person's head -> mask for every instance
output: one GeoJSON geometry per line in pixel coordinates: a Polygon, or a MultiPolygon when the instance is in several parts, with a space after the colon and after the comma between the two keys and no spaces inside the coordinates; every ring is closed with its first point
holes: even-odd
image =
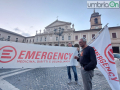
{"type": "Polygon", "coordinates": [[[86,37],[85,39],[84,37],[80,39],[79,42],[80,47],[84,48],[86,45],[86,37]]]}
{"type": "Polygon", "coordinates": [[[68,42],[68,47],[72,47],[72,43],[70,42],[68,42]]]}

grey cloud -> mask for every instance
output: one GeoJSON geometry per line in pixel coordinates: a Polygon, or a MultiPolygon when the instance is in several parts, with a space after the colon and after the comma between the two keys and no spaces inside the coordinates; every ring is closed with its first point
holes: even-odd
{"type": "MultiPolygon", "coordinates": [[[[30,34],[29,33],[25,33],[22,29],[21,31],[18,27],[17,27],[13,29],[17,32],[20,32],[21,34],[22,35],[28,37],[26,36],[30,36],[30,34]]],[[[32,25],[31,27],[33,27],[32,25]]]]}
{"type": "Polygon", "coordinates": [[[22,31],[17,27],[13,29],[16,31],[22,31]]]}
{"type": "Polygon", "coordinates": [[[23,36],[30,36],[30,34],[26,33],[22,33],[23,36]]]}

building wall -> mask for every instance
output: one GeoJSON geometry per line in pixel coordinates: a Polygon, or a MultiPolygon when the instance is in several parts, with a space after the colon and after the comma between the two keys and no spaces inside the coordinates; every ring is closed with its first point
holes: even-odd
{"type": "Polygon", "coordinates": [[[112,44],[116,44],[119,43],[120,45],[120,28],[112,28],[114,29],[109,29],[110,33],[111,40],[112,44]],[[113,38],[112,35],[112,33],[116,33],[116,37],[118,38],[113,38]]]}
{"type": "Polygon", "coordinates": [[[97,25],[99,26],[92,26],[91,29],[95,29],[102,28],[102,25],[97,25]]]}
{"type": "MultiPolygon", "coordinates": [[[[97,30],[90,30],[84,31],[80,31],[76,33],[75,31],[75,33],[72,31],[68,31],[63,33],[62,35],[64,36],[64,40],[62,40],[62,36],[60,36],[60,40],[59,41],[60,41],[60,45],[63,44],[65,44],[66,47],[68,42],[72,42],[74,44],[72,45],[79,44],[79,39],[83,37],[83,35],[86,35],[87,43],[92,39],[92,34],[96,34],[95,35],[100,31],[96,29],[97,30]],[[71,36],[71,40],[68,40],[68,36],[71,36]],[[75,39],[75,36],[78,36],[78,40],[75,39]]],[[[49,45],[50,43],[53,47],[55,44],[58,44],[58,40],[57,42],[56,39],[57,36],[58,38],[58,35],[50,34],[51,35],[47,34],[42,34],[38,36],[34,36],[36,37],[34,38],[39,37],[38,42],[34,42],[36,43],[44,45],[44,44],[49,45]],[[42,36],[42,41],[40,41],[40,39],[42,36]],[[46,37],[46,42],[44,38],[46,37]]],[[[113,48],[115,46],[120,47],[120,35],[119,37],[120,33],[120,28],[109,28],[110,35],[113,48]],[[112,33],[116,33],[117,37],[118,38],[112,38],[112,33]]]]}
{"type": "Polygon", "coordinates": [[[34,43],[35,39],[34,41],[35,37],[26,37],[25,43],[29,43],[34,44],[34,43]]]}
{"type": "MultiPolygon", "coordinates": [[[[56,37],[59,37],[59,36],[54,34],[55,33],[46,33],[46,32],[39,34],[41,33],[34,35],[36,36],[27,37],[23,37],[16,34],[17,35],[1,31],[0,32],[0,38],[4,37],[5,39],[9,38],[7,37],[10,36],[10,41],[14,41],[15,43],[16,39],[17,38],[18,38],[18,42],[21,42],[22,43],[24,39],[25,44],[26,43],[34,44],[45,45],[49,45],[54,46],[58,44],[58,40],[56,40],[56,37]],[[42,36],[42,40],[41,42],[41,38],[42,36]],[[45,42],[45,38],[46,36],[46,40],[45,42]],[[30,41],[31,39],[31,43],[30,41]],[[34,39],[34,43],[33,41],[34,39]]],[[[89,30],[85,31],[87,30],[81,31],[76,31],[72,28],[68,29],[65,29],[65,26],[63,26],[65,30],[63,34],[61,34],[64,36],[64,40],[62,40],[62,36],[61,37],[60,35],[59,45],[67,46],[68,42],[72,42],[73,45],[77,44],[78,46],[79,44],[79,39],[83,37],[83,35],[86,35],[87,43],[92,39],[92,34],[96,34],[95,35],[100,31],[97,29],[91,30],[89,30]],[[68,36],[72,37],[70,38],[72,39],[68,40],[68,36]],[[78,36],[78,38],[76,41],[75,36],[78,36]]],[[[109,32],[110,34],[112,47],[117,47],[119,50],[119,54],[120,52],[120,27],[111,27],[110,29],[109,27],[109,32]],[[114,38],[112,37],[112,33],[116,33],[116,38],[114,38]]]]}
{"type": "MultiPolygon", "coordinates": [[[[118,47],[119,51],[120,54],[120,27],[118,28],[109,28],[109,32],[110,34],[112,47],[118,47]],[[114,38],[112,37],[112,33],[116,33],[116,38],[114,38]]],[[[82,38],[84,34],[85,36],[86,34],[87,44],[92,38],[92,34],[96,34],[95,35],[100,31],[97,30],[95,31],[89,31],[85,32],[87,31],[76,33],[74,33],[74,38],[77,34],[79,38],[82,38]]],[[[74,44],[79,43],[79,40],[75,40],[75,37],[74,39],[74,44]]]]}
{"type": "Polygon", "coordinates": [[[111,44],[112,44],[113,50],[115,53],[117,52],[117,53],[120,53],[120,28],[113,28],[108,30],[110,30],[111,44]],[[114,38],[112,37],[112,33],[116,33],[116,38],[114,38]],[[114,50],[115,48],[117,48],[117,50],[114,50]],[[119,50],[118,50],[119,49],[119,50]],[[119,52],[118,52],[119,51],[119,52]]]}
{"type": "Polygon", "coordinates": [[[8,36],[10,36],[10,41],[11,41],[15,42],[16,40],[16,38],[18,38],[18,42],[23,42],[23,39],[25,42],[25,37],[20,36],[12,34],[6,32],[0,31],[0,38],[3,38],[4,36],[4,39],[8,39],[8,36]]]}
{"type": "Polygon", "coordinates": [[[63,22],[62,20],[62,22],[57,20],[45,28],[44,32],[43,33],[39,33],[35,35],[35,44],[45,45],[43,44],[48,45],[56,46],[58,44],[58,40],[59,40],[59,45],[62,45],[67,46],[67,43],[70,42],[74,42],[74,35],[73,31],[75,31],[74,26],[73,24],[71,29],[71,23],[67,22],[63,22]],[[59,32],[59,28],[60,28],[64,29],[62,34],[59,38],[59,35],[56,35],[54,31],[56,29],[58,30],[56,32],[58,33],[59,32]],[[64,36],[64,40],[62,40],[62,36],[64,36]],[[70,35],[70,40],[68,40],[68,38],[70,35]],[[58,39],[57,41],[56,38],[58,38],[58,39]],[[46,42],[45,40],[46,37],[46,42]],[[41,39],[42,37],[42,41],[41,39]]]}

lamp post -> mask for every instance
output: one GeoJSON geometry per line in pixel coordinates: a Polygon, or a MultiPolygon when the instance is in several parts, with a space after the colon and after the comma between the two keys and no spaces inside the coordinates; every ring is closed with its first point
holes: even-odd
{"type": "Polygon", "coordinates": [[[54,30],[54,34],[59,36],[58,41],[58,47],[59,45],[59,41],[60,37],[63,33],[64,29],[60,27],[59,28],[54,30]]]}

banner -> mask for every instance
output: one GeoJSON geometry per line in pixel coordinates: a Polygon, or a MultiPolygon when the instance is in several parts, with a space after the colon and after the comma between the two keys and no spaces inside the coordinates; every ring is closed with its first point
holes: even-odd
{"type": "Polygon", "coordinates": [[[107,80],[112,90],[120,90],[119,78],[118,77],[116,66],[114,59],[113,52],[112,48],[111,41],[108,28],[107,25],[104,29],[94,42],[89,45],[92,46],[94,49],[96,54],[97,60],[97,66],[99,70],[100,70],[107,80]]]}
{"type": "Polygon", "coordinates": [[[0,41],[0,68],[30,68],[47,67],[54,67],[69,66],[74,65],[76,66],[78,64],[76,59],[74,59],[74,56],[78,55],[77,52],[77,48],[73,47],[66,47],[52,46],[48,46],[32,44],[20,43],[16,42],[0,41]]]}

